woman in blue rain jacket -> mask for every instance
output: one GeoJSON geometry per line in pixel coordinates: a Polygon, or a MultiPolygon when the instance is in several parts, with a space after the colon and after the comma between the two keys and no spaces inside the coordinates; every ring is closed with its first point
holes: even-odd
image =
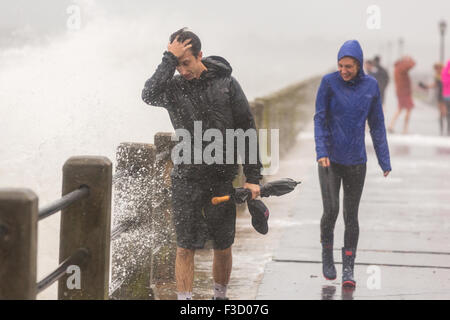
{"type": "Polygon", "coordinates": [[[367,119],[378,162],[385,177],[391,172],[390,159],[379,87],[376,80],[363,72],[363,52],[357,40],[349,40],[344,43],[338,52],[338,71],[325,75],[322,80],[316,97],[316,112],[314,118],[316,151],[323,204],[323,213],[321,221],[321,234],[323,273],[326,279],[333,280],[337,277],[333,257],[334,228],[339,211],[339,194],[341,183],[344,191],[343,208],[345,225],[344,244],[342,251],[343,266],[342,285],[352,287],[356,285],[353,274],[355,255],[359,236],[358,209],[365,179],[367,159],[365,145],[365,128],[367,119]]]}

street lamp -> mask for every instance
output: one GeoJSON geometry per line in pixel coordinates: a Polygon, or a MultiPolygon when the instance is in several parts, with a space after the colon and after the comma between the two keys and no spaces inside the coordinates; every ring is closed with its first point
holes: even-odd
{"type": "Polygon", "coordinates": [[[444,49],[444,46],[445,40],[444,40],[446,28],[447,26],[446,22],[443,20],[442,19],[439,23],[439,28],[441,37],[440,54],[440,60],[443,65],[444,61],[445,55],[444,49]]]}
{"type": "Polygon", "coordinates": [[[404,53],[403,51],[404,43],[404,39],[399,37],[398,42],[399,57],[400,59],[402,58],[404,53]]]}

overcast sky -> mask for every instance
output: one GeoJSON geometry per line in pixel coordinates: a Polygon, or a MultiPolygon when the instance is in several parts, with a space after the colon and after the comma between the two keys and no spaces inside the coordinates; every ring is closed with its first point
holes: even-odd
{"type": "MultiPolygon", "coordinates": [[[[436,0],[398,0],[394,1],[380,0],[345,0],[341,1],[325,0],[306,1],[282,0],[273,1],[231,0],[226,1],[202,0],[191,1],[105,0],[17,0],[0,2],[0,48],[18,47],[28,44],[51,43],[68,35],[67,21],[71,15],[66,10],[75,3],[80,9],[81,31],[102,19],[102,37],[114,37],[118,30],[114,27],[122,23],[123,33],[130,32],[127,38],[132,38],[135,31],[147,33],[146,41],[152,42],[152,46],[164,50],[170,33],[181,27],[188,26],[202,38],[204,55],[216,54],[231,59],[238,73],[242,67],[263,69],[291,75],[279,79],[280,87],[294,80],[322,72],[335,64],[335,57],[340,45],[347,39],[357,39],[361,42],[366,57],[372,57],[376,54],[382,54],[384,64],[391,65],[400,54],[399,37],[404,39],[403,53],[412,55],[418,61],[415,71],[429,71],[439,57],[439,42],[438,21],[445,18],[450,24],[450,1],[436,0]],[[372,5],[376,5],[379,10],[379,28],[371,29],[366,24],[376,18],[376,13],[366,11],[372,5]],[[126,23],[135,26],[129,31],[126,23]],[[294,61],[303,61],[297,66],[294,61]]],[[[447,57],[450,57],[450,34],[446,38],[447,57]]]]}
{"type": "Polygon", "coordinates": [[[65,31],[67,15],[66,10],[70,4],[79,4],[85,19],[90,15],[102,14],[130,19],[142,15],[151,19],[157,16],[173,23],[175,28],[177,23],[188,23],[194,30],[196,25],[203,26],[207,25],[219,34],[242,32],[249,34],[267,34],[281,36],[285,35],[298,37],[319,36],[333,37],[338,36],[353,36],[361,38],[382,37],[382,41],[395,40],[402,35],[407,42],[432,43],[437,36],[437,20],[450,17],[450,1],[436,0],[423,1],[419,0],[406,1],[402,0],[391,1],[383,0],[354,0],[340,1],[326,0],[304,1],[285,0],[269,1],[238,1],[234,0],[222,1],[206,0],[186,1],[172,0],[167,2],[142,0],[84,0],[80,1],[60,0],[42,0],[36,1],[16,0],[0,2],[0,29],[7,30],[30,28],[40,36],[65,31]],[[378,5],[381,13],[381,28],[377,30],[370,30],[365,26],[369,15],[365,12],[370,5],[378,5]]]}

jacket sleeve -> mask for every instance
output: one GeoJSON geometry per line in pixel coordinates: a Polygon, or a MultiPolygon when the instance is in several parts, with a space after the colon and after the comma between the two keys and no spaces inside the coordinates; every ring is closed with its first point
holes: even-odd
{"type": "Polygon", "coordinates": [[[150,105],[159,106],[167,108],[173,101],[173,94],[171,89],[172,85],[172,79],[176,69],[178,63],[178,59],[170,52],[166,51],[163,56],[161,64],[157,68],[155,72],[151,78],[146,81],[144,88],[142,91],[142,98],[144,102],[150,105]]]}
{"type": "MultiPolygon", "coordinates": [[[[248,101],[242,89],[237,80],[231,77],[231,104],[235,129],[241,129],[245,132],[249,129],[254,129],[257,135],[255,123],[248,101]]],[[[262,166],[259,153],[259,143],[257,139],[257,159],[256,164],[249,163],[249,154],[250,148],[248,139],[245,139],[245,161],[243,164],[243,170],[246,177],[246,182],[254,184],[259,184],[259,182],[262,178],[261,171],[262,166]]]]}
{"type": "Polygon", "coordinates": [[[384,116],[382,108],[380,92],[377,84],[376,87],[376,94],[375,98],[372,103],[371,108],[369,112],[368,118],[368,122],[373,143],[380,167],[382,168],[383,172],[387,171],[391,171],[390,157],[388,145],[384,120],[384,116]]]}
{"type": "Polygon", "coordinates": [[[316,99],[316,108],[314,118],[314,130],[316,150],[316,160],[325,157],[329,157],[328,151],[328,147],[330,143],[330,138],[331,134],[328,125],[327,114],[329,107],[329,99],[330,93],[329,86],[325,78],[323,78],[319,87],[316,99]]]}

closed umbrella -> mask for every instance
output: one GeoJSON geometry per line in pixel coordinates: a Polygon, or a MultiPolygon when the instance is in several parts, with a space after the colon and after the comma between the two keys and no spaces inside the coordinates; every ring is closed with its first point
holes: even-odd
{"type": "MultiPolygon", "coordinates": [[[[296,181],[292,179],[288,178],[273,181],[261,186],[260,191],[260,196],[263,197],[276,196],[280,196],[288,193],[294,190],[297,185],[301,183],[300,181],[296,181]]],[[[243,203],[251,198],[251,192],[249,189],[241,188],[234,188],[234,194],[218,197],[212,198],[211,202],[215,205],[231,200],[235,201],[237,203],[243,203]]]]}

